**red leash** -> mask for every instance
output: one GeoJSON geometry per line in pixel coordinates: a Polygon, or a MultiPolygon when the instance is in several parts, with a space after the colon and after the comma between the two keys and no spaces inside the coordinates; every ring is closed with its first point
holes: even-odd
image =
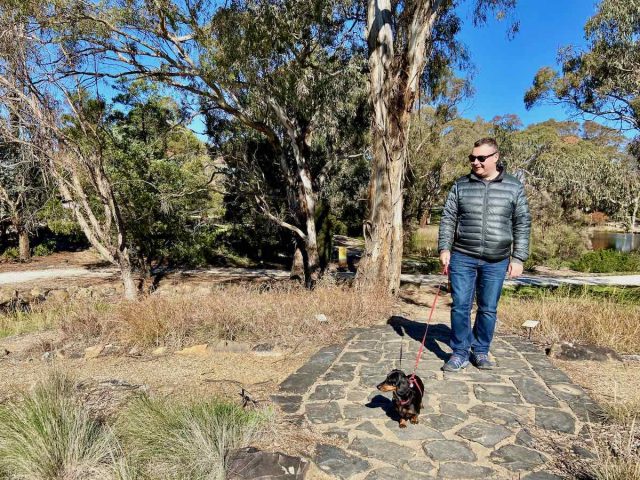
{"type": "MultiPolygon", "coordinates": [[[[434,300],[432,304],[428,319],[425,327],[425,331],[423,337],[420,348],[417,355],[416,361],[413,372],[409,378],[410,387],[416,386],[422,395],[423,393],[418,385],[415,381],[416,371],[423,353],[427,336],[428,330],[440,293],[443,283],[441,282],[438,287],[434,300]]],[[[449,272],[446,266],[440,274],[446,274],[449,272]]]]}

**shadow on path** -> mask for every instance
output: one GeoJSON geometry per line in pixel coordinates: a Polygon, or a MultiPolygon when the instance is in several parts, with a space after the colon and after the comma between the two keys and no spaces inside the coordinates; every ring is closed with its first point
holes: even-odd
{"type": "MultiPolygon", "coordinates": [[[[439,340],[448,344],[450,336],[450,330],[449,326],[442,324],[430,324],[428,328],[427,336],[425,344],[425,349],[435,354],[440,359],[444,361],[448,360],[450,354],[442,349],[438,343],[439,340]]],[[[407,336],[415,340],[420,343],[424,335],[427,324],[410,320],[401,316],[392,316],[387,322],[400,337],[407,336]]]]}

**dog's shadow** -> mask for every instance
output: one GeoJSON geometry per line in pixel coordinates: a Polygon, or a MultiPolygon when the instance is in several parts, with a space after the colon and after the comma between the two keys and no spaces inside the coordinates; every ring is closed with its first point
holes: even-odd
{"type": "Polygon", "coordinates": [[[387,322],[401,338],[406,336],[421,343],[425,333],[425,328],[428,328],[425,343],[425,350],[429,351],[436,355],[440,360],[447,361],[451,354],[446,352],[440,347],[438,341],[448,343],[451,331],[448,325],[440,324],[434,324],[428,325],[424,323],[414,321],[401,316],[392,316],[387,322]]]}
{"type": "Polygon", "coordinates": [[[399,421],[400,419],[399,414],[393,404],[392,400],[383,395],[379,394],[370,399],[370,400],[365,406],[369,408],[378,408],[382,409],[389,418],[394,421],[399,421]]]}

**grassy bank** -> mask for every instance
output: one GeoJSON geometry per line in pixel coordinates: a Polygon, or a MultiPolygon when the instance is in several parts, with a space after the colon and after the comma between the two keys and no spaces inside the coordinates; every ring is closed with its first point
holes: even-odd
{"type": "Polygon", "coordinates": [[[345,286],[325,283],[311,291],[292,283],[280,283],[273,285],[242,284],[214,287],[210,290],[190,293],[163,295],[152,295],[134,302],[108,303],[86,299],[54,305],[47,302],[33,307],[27,312],[16,312],[0,316],[0,332],[5,335],[58,327],[71,339],[115,341],[128,345],[181,347],[185,345],[208,342],[214,339],[236,340],[261,343],[267,342],[287,346],[303,343],[324,343],[336,340],[342,332],[351,328],[386,321],[391,311],[392,299],[378,292],[361,292],[345,286]],[[322,321],[322,314],[328,321],[322,321]]]}
{"type": "Polygon", "coordinates": [[[609,347],[621,353],[640,353],[640,288],[567,287],[552,289],[529,288],[506,290],[500,305],[499,317],[502,323],[501,328],[510,331],[522,332],[521,325],[526,320],[533,319],[541,321],[539,326],[534,334],[550,342],[561,341],[577,341],[609,347]]]}

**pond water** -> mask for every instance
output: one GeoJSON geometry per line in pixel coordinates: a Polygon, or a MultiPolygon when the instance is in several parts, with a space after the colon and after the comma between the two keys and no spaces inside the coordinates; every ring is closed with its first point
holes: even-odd
{"type": "Polygon", "coordinates": [[[601,231],[596,231],[592,233],[591,240],[593,250],[612,249],[623,252],[640,251],[640,233],[624,233],[601,231]]]}

